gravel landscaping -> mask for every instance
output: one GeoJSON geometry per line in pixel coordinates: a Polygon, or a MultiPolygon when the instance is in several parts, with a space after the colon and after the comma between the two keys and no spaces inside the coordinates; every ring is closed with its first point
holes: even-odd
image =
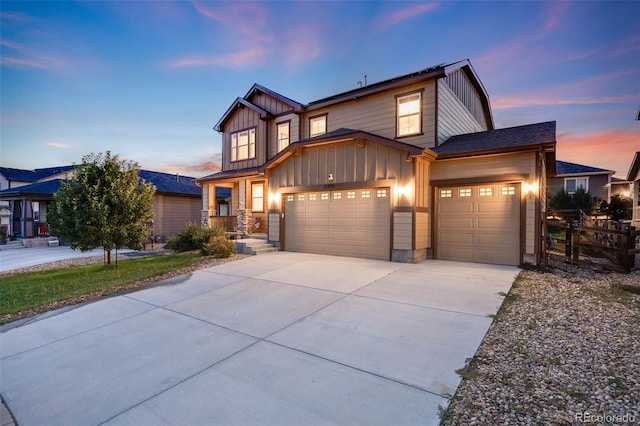
{"type": "Polygon", "coordinates": [[[442,413],[443,425],[520,425],[640,424],[640,271],[629,274],[605,273],[564,266],[547,272],[527,270],[521,272],[473,359],[458,373],[464,378],[446,411],[442,413]]]}

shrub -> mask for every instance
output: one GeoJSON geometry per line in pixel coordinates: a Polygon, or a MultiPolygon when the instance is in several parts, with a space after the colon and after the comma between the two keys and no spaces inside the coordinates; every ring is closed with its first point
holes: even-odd
{"type": "Polygon", "coordinates": [[[218,258],[226,258],[230,256],[234,253],[236,248],[234,242],[228,239],[226,235],[222,236],[215,236],[211,238],[209,242],[204,245],[201,251],[203,255],[212,256],[218,258]]]}
{"type": "Polygon", "coordinates": [[[202,250],[205,245],[214,237],[222,236],[226,238],[226,232],[224,228],[216,227],[213,228],[205,227],[195,223],[189,223],[177,236],[170,238],[167,243],[167,247],[178,252],[182,252],[196,250],[202,250]]]}

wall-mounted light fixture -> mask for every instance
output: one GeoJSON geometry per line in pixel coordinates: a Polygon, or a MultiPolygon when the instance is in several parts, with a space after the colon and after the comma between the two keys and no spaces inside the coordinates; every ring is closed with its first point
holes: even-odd
{"type": "Polygon", "coordinates": [[[529,195],[534,195],[538,190],[538,182],[534,181],[532,182],[524,182],[522,185],[522,189],[524,194],[529,195]]]}
{"type": "Polygon", "coordinates": [[[334,175],[331,173],[329,173],[328,176],[328,181],[334,181],[334,175]]]}

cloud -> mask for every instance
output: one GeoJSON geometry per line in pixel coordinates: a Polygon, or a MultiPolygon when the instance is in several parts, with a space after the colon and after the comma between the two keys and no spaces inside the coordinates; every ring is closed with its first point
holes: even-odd
{"type": "Polygon", "coordinates": [[[548,6],[545,10],[546,18],[545,16],[545,21],[541,29],[541,33],[545,35],[554,32],[559,28],[566,25],[572,4],[568,1],[557,1],[548,3],[548,6]]]}
{"type": "Polygon", "coordinates": [[[213,160],[197,162],[176,162],[168,164],[164,167],[162,167],[162,170],[168,173],[178,173],[182,175],[197,177],[200,177],[218,172],[221,170],[222,157],[220,153],[217,153],[209,157],[213,160]]]}
{"type": "Polygon", "coordinates": [[[265,61],[268,54],[266,49],[258,46],[249,50],[217,55],[197,55],[189,56],[174,60],[169,63],[169,66],[173,68],[185,68],[210,66],[228,68],[241,68],[247,66],[260,64],[265,61]]]}
{"type": "Polygon", "coordinates": [[[44,146],[47,146],[59,149],[66,149],[71,148],[71,145],[59,142],[53,141],[48,141],[43,143],[44,146]]]}
{"type": "Polygon", "coordinates": [[[431,11],[438,7],[440,3],[423,3],[421,4],[415,4],[398,10],[393,13],[386,14],[380,17],[374,22],[374,26],[377,28],[385,29],[399,24],[407,20],[431,11]]]}
{"type": "Polygon", "coordinates": [[[608,83],[619,81],[622,77],[640,75],[640,70],[631,69],[607,74],[597,75],[570,83],[540,88],[527,92],[513,95],[493,97],[491,104],[494,110],[507,109],[534,106],[561,105],[583,105],[636,103],[640,93],[632,93],[612,94],[608,83]],[[595,91],[601,91],[605,94],[599,95],[595,91]]]}
{"type": "Polygon", "coordinates": [[[616,171],[616,176],[625,178],[634,155],[638,148],[638,142],[640,138],[640,130],[620,129],[614,129],[585,135],[579,135],[571,133],[560,133],[557,137],[557,159],[616,171]]]}
{"type": "Polygon", "coordinates": [[[25,22],[30,21],[33,19],[29,15],[17,12],[6,12],[2,11],[4,12],[0,12],[0,19],[5,20],[7,20],[19,22],[25,22]]]}
{"type": "Polygon", "coordinates": [[[65,58],[43,53],[37,49],[34,49],[26,45],[5,39],[0,39],[0,45],[9,51],[4,51],[0,59],[0,65],[21,69],[58,69],[69,68],[70,62],[65,58]]]}

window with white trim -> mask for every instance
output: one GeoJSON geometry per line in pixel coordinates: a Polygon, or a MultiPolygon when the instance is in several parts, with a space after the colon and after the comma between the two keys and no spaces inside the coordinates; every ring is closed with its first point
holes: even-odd
{"type": "Polygon", "coordinates": [[[397,97],[397,137],[419,134],[421,133],[421,92],[397,97]]]}
{"type": "Polygon", "coordinates": [[[290,142],[290,123],[289,121],[280,123],[277,124],[277,151],[280,152],[288,146],[290,142]]]}
{"type": "Polygon", "coordinates": [[[313,137],[325,134],[327,133],[327,114],[315,117],[309,119],[309,128],[310,132],[309,137],[313,137]]]}
{"type": "Polygon", "coordinates": [[[237,132],[231,134],[231,161],[236,161],[255,158],[256,154],[256,145],[255,141],[256,129],[252,128],[243,131],[237,132]]]}
{"type": "Polygon", "coordinates": [[[251,207],[252,211],[256,211],[260,212],[264,211],[264,183],[255,183],[251,185],[252,191],[252,202],[251,207]]]}
{"type": "Polygon", "coordinates": [[[565,185],[565,191],[569,194],[574,194],[580,188],[584,189],[584,191],[588,191],[588,178],[587,177],[583,178],[565,178],[564,187],[565,185]]]}

